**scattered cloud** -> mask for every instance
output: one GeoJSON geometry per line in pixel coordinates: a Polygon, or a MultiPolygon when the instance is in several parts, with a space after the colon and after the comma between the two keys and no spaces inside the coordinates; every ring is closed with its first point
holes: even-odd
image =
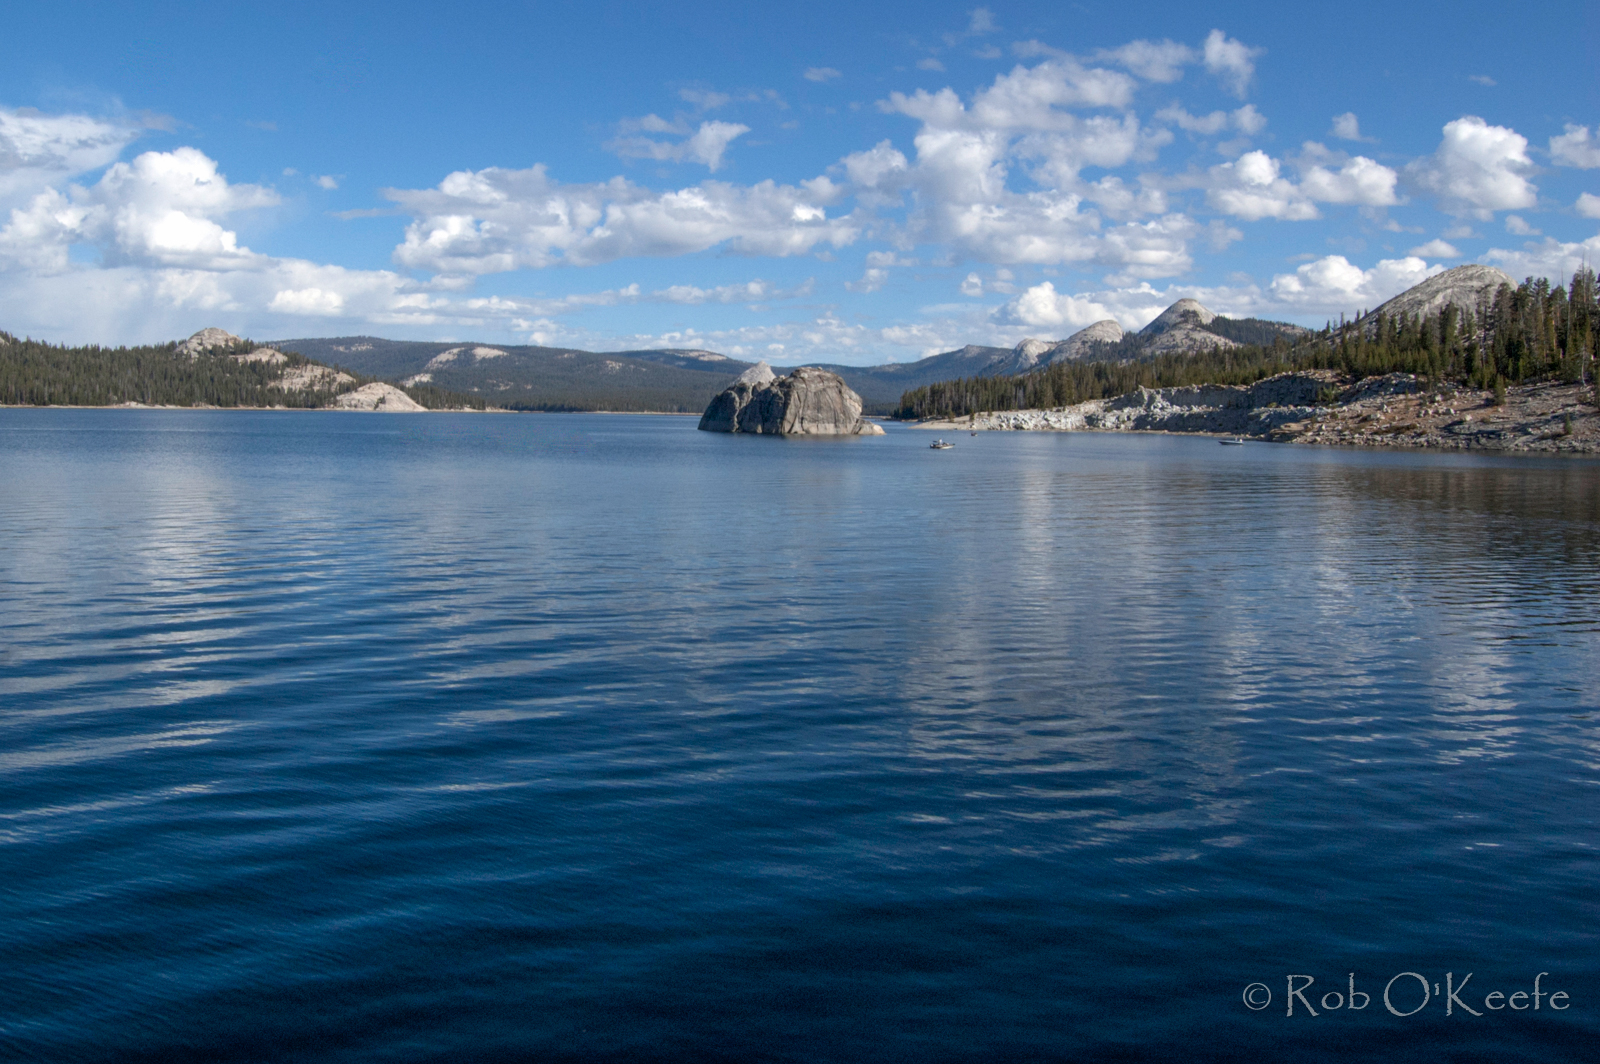
{"type": "Polygon", "coordinates": [[[967,31],[969,35],[984,35],[996,32],[999,28],[995,21],[992,11],[984,7],[978,7],[970,12],[970,19],[967,31]]]}
{"type": "MultiPolygon", "coordinates": [[[[706,121],[692,134],[677,142],[663,141],[644,136],[620,136],[606,144],[607,149],[624,158],[639,158],[675,162],[690,161],[705,165],[712,173],[720,169],[725,152],[733,140],[750,131],[750,127],[740,124],[717,121],[706,121]]],[[[677,131],[676,127],[651,114],[635,121],[640,129],[663,133],[677,131]]]]}
{"type": "Polygon", "coordinates": [[[748,187],[712,181],[661,194],[617,178],[598,184],[568,185],[552,180],[542,165],[525,170],[490,169],[452,173],[434,189],[389,189],[383,194],[414,216],[394,257],[403,266],[449,274],[480,274],[555,265],[589,265],[634,256],[676,256],[721,246],[732,252],[780,257],[808,253],[827,245],[841,248],[859,237],[860,227],[848,217],[830,218],[826,210],[843,192],[825,176],[793,186],[767,181],[748,187]]]}
{"type": "Polygon", "coordinates": [[[1231,128],[1247,135],[1254,135],[1266,127],[1268,121],[1254,106],[1248,104],[1232,112],[1217,110],[1202,116],[1192,115],[1176,103],[1155,113],[1154,120],[1173,125],[1192,134],[1202,136],[1214,136],[1231,128]]]}
{"type": "Polygon", "coordinates": [[[1580,242],[1562,242],[1549,237],[1539,242],[1528,242],[1519,250],[1491,249],[1484,255],[1487,260],[1499,265],[1515,278],[1531,276],[1555,279],[1569,277],[1579,269],[1587,265],[1591,268],[1600,261],[1600,234],[1580,242]]]}
{"type": "Polygon", "coordinates": [[[1116,63],[1144,80],[1160,83],[1171,83],[1181,79],[1185,67],[1200,60],[1202,54],[1185,45],[1164,39],[1159,41],[1137,40],[1115,49],[1103,49],[1094,53],[1092,58],[1096,61],[1116,63]]]}
{"type": "Polygon", "coordinates": [[[1295,273],[1276,275],[1267,287],[1267,295],[1273,303],[1285,308],[1331,314],[1372,308],[1444,269],[1440,266],[1429,266],[1420,257],[1410,255],[1402,259],[1380,261],[1372,269],[1363,270],[1340,255],[1330,255],[1298,267],[1295,273]]]}
{"type": "Polygon", "coordinates": [[[31,198],[39,189],[111,164],[144,130],[144,124],[124,119],[103,119],[80,114],[46,115],[30,108],[14,109],[0,108],[0,210],[31,198]]]}
{"type": "Polygon", "coordinates": [[[1460,258],[1460,253],[1454,246],[1443,240],[1437,238],[1407,251],[1408,256],[1420,258],[1447,259],[1460,258]]]}
{"type": "Polygon", "coordinates": [[[1371,141],[1372,138],[1364,137],[1360,130],[1358,116],[1353,112],[1347,112],[1333,117],[1329,134],[1339,139],[1358,142],[1371,141]]]}
{"type": "Polygon", "coordinates": [[[1232,93],[1242,99],[1246,95],[1255,70],[1254,59],[1265,53],[1265,49],[1248,47],[1236,39],[1228,38],[1221,29],[1213,29],[1205,40],[1203,47],[1203,60],[1208,71],[1217,76],[1232,93]]]}
{"type": "MultiPolygon", "coordinates": [[[[242,215],[279,203],[272,187],[230,183],[213,160],[191,147],[118,161],[149,123],[0,109],[0,304],[11,328],[49,316],[92,324],[101,315],[180,336],[194,320],[339,320],[412,329],[487,329],[598,348],[668,343],[790,359],[945,350],[975,339],[1070,331],[1109,316],[1135,328],[1184,294],[1228,313],[1300,318],[1369,308],[1462,256],[1452,241],[1474,235],[1469,221],[1505,212],[1505,233],[1539,240],[1488,254],[1518,277],[1600,259],[1600,238],[1568,244],[1542,234],[1527,138],[1468,114],[1446,125],[1438,148],[1399,170],[1336,148],[1367,142],[1354,111],[1332,117],[1328,146],[1311,141],[1278,157],[1249,147],[1269,126],[1248,96],[1261,52],[1214,29],[1200,46],[1147,39],[1079,56],[1033,41],[1013,46],[1025,60],[974,91],[890,92],[878,110],[912,120],[900,134],[844,156],[811,180],[701,181],[659,190],[622,178],[567,185],[541,167],[457,171],[432,188],[385,190],[390,207],[343,216],[397,215],[405,219],[392,270],[352,270],[260,254],[241,244],[242,215]],[[919,319],[877,326],[829,313],[718,331],[613,337],[585,332],[584,310],[636,304],[755,308],[812,293],[812,283],[784,290],[762,279],[719,285],[674,284],[646,291],[638,283],[552,297],[472,296],[475,277],[490,273],[705,254],[833,258],[834,251],[866,242],[861,268],[823,283],[898,298],[914,276],[894,271],[921,264],[941,271],[949,305],[922,309],[919,319]],[[1243,239],[1242,221],[1317,219],[1328,205],[1360,208],[1362,232],[1405,231],[1384,210],[1401,203],[1400,180],[1460,221],[1399,257],[1361,267],[1352,242],[1314,241],[1323,254],[1261,284],[1239,272],[1213,287],[1180,283],[1200,248],[1219,250],[1243,239]],[[1193,115],[1178,100],[1150,115],[1140,101],[1202,65],[1241,105],[1193,115]],[[1158,162],[1181,131],[1217,153],[1178,172],[1158,162]]],[[[708,114],[746,101],[785,105],[774,90],[718,90],[678,88],[679,110],[623,120],[606,148],[624,158],[703,165],[717,175],[749,127],[708,114]]],[[[1548,142],[1551,163],[1600,169],[1600,135],[1570,123],[1548,142]]],[[[956,42],[995,32],[993,14],[979,7],[956,42]]],[[[1576,215],[1600,219],[1600,196],[1583,192],[1572,205],[1576,215]]],[[[801,76],[820,85],[843,77],[834,67],[807,67],[801,76]]],[[[334,191],[343,175],[283,174],[334,191]]],[[[963,47],[998,58],[998,48],[976,41],[963,47]]],[[[944,69],[932,55],[919,68],[944,69]]]]}
{"type": "Polygon", "coordinates": [[[1442,142],[1433,154],[1410,163],[1405,172],[1417,186],[1435,195],[1442,211],[1486,219],[1498,210],[1531,208],[1536,205],[1537,188],[1523,175],[1534,167],[1527,153],[1527,139],[1509,128],[1490,125],[1477,116],[1465,116],[1444,125],[1442,142]]]}
{"type": "Polygon", "coordinates": [[[1496,80],[1486,75],[1469,75],[1467,79],[1482,86],[1491,87],[1495,87],[1497,84],[1496,80]]]}
{"type": "Polygon", "coordinates": [[[1566,123],[1564,134],[1549,138],[1549,150],[1552,161],[1558,165],[1585,169],[1600,168],[1600,135],[1592,139],[1589,127],[1566,123]]]}
{"type": "Polygon", "coordinates": [[[1445,268],[1432,266],[1415,257],[1380,261],[1370,269],[1361,269],[1342,256],[1330,255],[1305,263],[1289,274],[1278,274],[1264,287],[1242,276],[1226,287],[1174,284],[1160,290],[1147,283],[1071,294],[1058,291],[1052,281],[1037,283],[990,313],[991,323],[1003,329],[1044,330],[1061,338],[1098,320],[1115,319],[1127,329],[1140,329],[1179,298],[1196,298],[1215,311],[1236,316],[1297,317],[1349,315],[1373,307],[1445,268]]]}
{"type": "Polygon", "coordinates": [[[845,282],[846,289],[854,292],[863,293],[875,292],[881,289],[890,274],[886,268],[869,267],[864,270],[863,276],[859,280],[852,282],[845,282]]]}
{"type": "Polygon", "coordinates": [[[681,88],[678,94],[681,99],[702,111],[714,110],[725,106],[733,100],[730,95],[714,91],[694,88],[681,88]]]}
{"type": "Polygon", "coordinates": [[[941,72],[945,70],[944,64],[937,59],[931,56],[920,59],[916,64],[916,68],[920,70],[934,72],[941,72]]]}

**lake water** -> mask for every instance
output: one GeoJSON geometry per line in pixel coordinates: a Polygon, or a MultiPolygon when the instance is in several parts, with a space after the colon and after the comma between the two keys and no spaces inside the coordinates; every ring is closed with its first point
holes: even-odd
{"type": "Polygon", "coordinates": [[[1157,436],[984,434],[935,453],[926,433],[891,426],[887,438],[799,442],[698,433],[686,417],[0,410],[0,1057],[44,1061],[624,1061],[1416,1060],[1577,1061],[1600,1041],[1600,463],[1331,450],[1157,436]]]}

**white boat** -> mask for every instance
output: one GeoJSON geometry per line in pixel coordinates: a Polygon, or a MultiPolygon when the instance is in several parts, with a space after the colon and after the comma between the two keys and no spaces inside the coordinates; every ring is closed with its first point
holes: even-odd
{"type": "Polygon", "coordinates": [[[942,439],[935,439],[930,445],[930,449],[949,449],[955,445],[942,439]]]}
{"type": "Polygon", "coordinates": [[[1225,438],[1218,441],[1222,445],[1242,445],[1248,442],[1244,439],[1240,438],[1225,438]]]}

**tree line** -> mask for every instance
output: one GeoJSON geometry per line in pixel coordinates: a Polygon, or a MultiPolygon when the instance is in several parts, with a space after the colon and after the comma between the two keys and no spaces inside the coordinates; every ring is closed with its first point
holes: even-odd
{"type": "MultiPolygon", "coordinates": [[[[1530,277],[1518,286],[1503,285],[1471,315],[1452,304],[1428,316],[1370,314],[1337,323],[1294,343],[1281,334],[1270,343],[1251,343],[1229,349],[1118,359],[1120,344],[1103,344],[1092,361],[1061,363],[1018,376],[976,377],[936,383],[904,392],[896,416],[902,418],[957,417],[983,411],[1051,408],[1118,396],[1137,390],[1205,384],[1246,385],[1279,373],[1329,368],[1356,379],[1396,372],[1413,373],[1433,381],[1457,383],[1503,394],[1507,385],[1542,380],[1595,381],[1595,336],[1600,324],[1595,272],[1585,267],[1566,286],[1530,277]]],[[[1600,382],[1596,382],[1595,402],[1600,403],[1600,382]]]]}
{"type": "MultiPolygon", "coordinates": [[[[0,332],[0,405],[38,405],[107,406],[134,403],[155,406],[273,407],[310,408],[325,406],[334,397],[372,380],[363,377],[331,387],[287,390],[276,385],[285,371],[311,364],[309,359],[295,352],[284,352],[286,363],[242,362],[231,356],[253,350],[257,345],[251,342],[216,348],[194,357],[178,352],[176,343],[128,347],[76,346],[49,344],[0,332]]],[[[431,409],[465,407],[484,409],[486,400],[429,386],[403,388],[419,404],[431,409]]]]}

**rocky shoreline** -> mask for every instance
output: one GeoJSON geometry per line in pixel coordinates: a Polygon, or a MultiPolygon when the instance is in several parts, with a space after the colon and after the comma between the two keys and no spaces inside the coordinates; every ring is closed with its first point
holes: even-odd
{"type": "Polygon", "coordinates": [[[1329,370],[1281,374],[1247,386],[1206,385],[1136,391],[1123,396],[1052,409],[988,412],[961,419],[932,419],[914,423],[914,427],[951,431],[1098,431],[1202,434],[1294,443],[1524,452],[1600,453],[1600,419],[1591,385],[1544,383],[1510,387],[1502,404],[1494,405],[1492,392],[1429,382],[1413,375],[1397,373],[1355,381],[1329,370]]]}

